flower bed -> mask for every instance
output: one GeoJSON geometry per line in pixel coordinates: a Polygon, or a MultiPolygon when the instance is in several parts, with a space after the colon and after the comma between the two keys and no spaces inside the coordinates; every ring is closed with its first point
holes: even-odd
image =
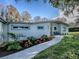
{"type": "Polygon", "coordinates": [[[43,43],[52,39],[54,37],[50,36],[50,37],[46,35],[41,36],[40,38],[28,37],[27,40],[15,41],[17,40],[9,42],[8,42],[4,45],[6,46],[0,47],[0,57],[1,57],[14,53],[22,50],[30,47],[38,44],[43,43]]]}

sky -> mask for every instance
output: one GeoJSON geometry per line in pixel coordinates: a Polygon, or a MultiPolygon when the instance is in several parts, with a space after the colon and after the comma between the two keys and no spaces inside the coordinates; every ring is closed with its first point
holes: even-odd
{"type": "Polygon", "coordinates": [[[10,4],[16,7],[17,9],[20,13],[20,14],[24,11],[28,11],[31,15],[32,18],[36,16],[44,17],[52,19],[50,18],[54,18],[58,16],[59,14],[59,10],[56,8],[52,7],[49,3],[45,3],[41,2],[42,0],[37,1],[39,2],[32,1],[32,3],[22,2],[24,1],[20,0],[21,1],[17,3],[15,2],[13,1],[15,0],[0,0],[0,4],[2,4],[6,6],[6,5],[10,5],[10,4]]]}

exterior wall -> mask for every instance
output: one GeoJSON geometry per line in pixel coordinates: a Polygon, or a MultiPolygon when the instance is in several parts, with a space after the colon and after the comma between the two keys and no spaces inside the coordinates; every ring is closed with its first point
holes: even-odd
{"type": "Polygon", "coordinates": [[[52,33],[55,34],[55,33],[58,34],[64,34],[68,33],[68,26],[63,24],[59,24],[53,23],[52,26],[52,33]],[[54,27],[56,27],[56,30],[54,30],[54,27]]]}
{"type": "Polygon", "coordinates": [[[68,32],[68,26],[63,24],[51,23],[38,23],[30,24],[32,23],[27,24],[23,23],[12,23],[14,24],[9,24],[8,27],[9,28],[8,31],[10,33],[15,33],[17,36],[19,41],[20,40],[26,40],[28,38],[26,37],[31,37],[32,36],[38,38],[45,34],[46,35],[50,36],[52,31],[53,36],[54,35],[56,31],[57,33],[58,34],[67,34],[68,32]],[[15,29],[11,28],[14,26],[29,26],[29,29],[15,29]],[[45,28],[42,29],[38,29],[37,27],[39,26],[43,26],[45,28]],[[54,27],[56,27],[56,30],[54,30],[54,27]],[[52,26],[52,30],[51,28],[52,26]],[[50,25],[51,24],[53,25],[50,25]]]}
{"type": "Polygon", "coordinates": [[[60,33],[63,34],[67,34],[68,32],[68,26],[66,25],[60,24],[60,30],[61,28],[60,33]]]}
{"type": "Polygon", "coordinates": [[[21,34],[25,37],[21,37],[18,39],[26,39],[26,38],[31,36],[39,38],[37,37],[40,37],[45,34],[46,35],[50,35],[50,23],[39,23],[37,24],[9,24],[9,32],[19,34],[21,34]],[[22,29],[24,30],[20,29],[12,29],[12,26],[29,26],[31,28],[29,29],[22,29]],[[45,28],[43,29],[37,29],[38,26],[43,26],[45,28]]]}
{"type": "Polygon", "coordinates": [[[2,35],[3,33],[3,24],[4,23],[0,22],[0,45],[3,41],[3,37],[2,35]]]}
{"type": "Polygon", "coordinates": [[[5,42],[8,41],[8,34],[7,36],[8,28],[8,24],[3,24],[3,38],[5,42]]]}
{"type": "Polygon", "coordinates": [[[59,33],[59,29],[58,24],[54,23],[52,23],[52,34],[56,34],[54,33],[57,32],[59,33]],[[58,29],[54,30],[54,28],[55,27],[58,29]]]}

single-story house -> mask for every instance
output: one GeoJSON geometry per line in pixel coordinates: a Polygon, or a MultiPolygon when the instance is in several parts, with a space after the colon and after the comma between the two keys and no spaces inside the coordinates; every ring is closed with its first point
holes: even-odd
{"type": "MultiPolygon", "coordinates": [[[[13,33],[17,34],[17,35],[19,39],[19,40],[23,40],[27,38],[28,37],[33,36],[34,37],[38,37],[36,38],[43,36],[41,35],[46,35],[50,36],[53,35],[66,34],[68,33],[68,24],[63,22],[50,20],[46,21],[30,22],[9,22],[3,21],[1,18],[0,21],[0,32],[2,36],[1,36],[0,36],[2,39],[2,41],[4,41],[8,39],[7,33],[10,32],[8,33],[13,33]],[[2,34],[3,34],[4,35],[2,35],[2,34]]],[[[1,42],[1,38],[0,40],[1,42]]]]}

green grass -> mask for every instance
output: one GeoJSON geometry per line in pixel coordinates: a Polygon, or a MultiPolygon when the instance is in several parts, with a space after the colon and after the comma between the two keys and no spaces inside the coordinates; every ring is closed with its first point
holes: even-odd
{"type": "Polygon", "coordinates": [[[79,39],[78,39],[73,36],[69,37],[70,36],[65,36],[61,42],[53,46],[52,46],[49,48],[41,52],[31,59],[48,59],[46,58],[51,59],[79,59],[79,39]]]}
{"type": "Polygon", "coordinates": [[[70,32],[67,34],[74,35],[79,35],[79,32],[70,32]]]}

